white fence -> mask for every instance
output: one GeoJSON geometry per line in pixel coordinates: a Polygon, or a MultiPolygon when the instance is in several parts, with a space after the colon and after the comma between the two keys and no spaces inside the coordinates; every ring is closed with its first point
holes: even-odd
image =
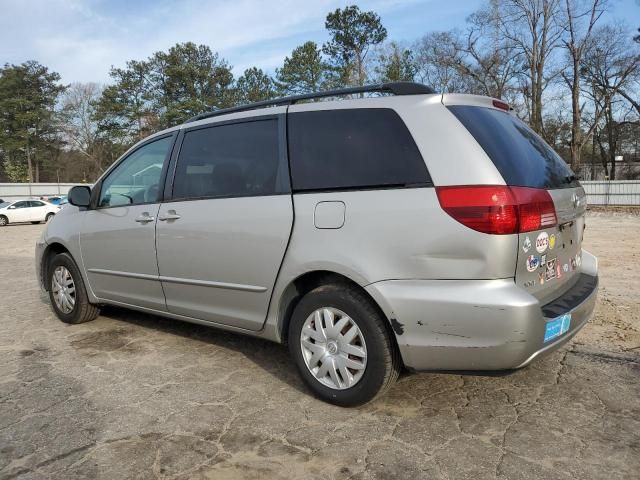
{"type": "Polygon", "coordinates": [[[80,184],[76,183],[0,183],[0,199],[9,200],[45,196],[66,195],[71,187],[80,184]]]}
{"type": "Polygon", "coordinates": [[[618,181],[580,181],[587,195],[587,201],[589,205],[605,205],[624,206],[640,206],[640,181],[636,180],[622,180],[618,181]]]}
{"type": "MultiPolygon", "coordinates": [[[[626,181],[582,181],[581,183],[587,194],[587,202],[591,205],[609,205],[632,206],[640,206],[640,180],[628,180],[626,181]]],[[[58,195],[66,195],[71,187],[79,184],[73,183],[37,183],[32,184],[24,183],[0,183],[0,199],[11,199],[58,195]]]]}

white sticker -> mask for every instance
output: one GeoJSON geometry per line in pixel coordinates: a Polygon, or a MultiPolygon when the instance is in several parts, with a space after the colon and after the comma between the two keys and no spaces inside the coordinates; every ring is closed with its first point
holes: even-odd
{"type": "Polygon", "coordinates": [[[531,242],[529,236],[526,236],[524,241],[523,244],[522,248],[524,252],[525,253],[526,253],[530,250],[531,246],[531,242]]]}
{"type": "Polygon", "coordinates": [[[540,257],[533,255],[529,255],[526,261],[526,266],[528,271],[531,272],[535,271],[540,265],[540,257]]]}
{"type": "Polygon", "coordinates": [[[536,240],[535,246],[538,253],[542,253],[547,250],[549,243],[549,235],[545,232],[541,232],[538,236],[536,240]]]}

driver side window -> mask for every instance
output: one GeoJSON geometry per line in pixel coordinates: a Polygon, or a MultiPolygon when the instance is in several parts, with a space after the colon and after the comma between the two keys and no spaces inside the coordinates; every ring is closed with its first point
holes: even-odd
{"type": "Polygon", "coordinates": [[[106,207],[125,206],[157,202],[159,193],[162,168],[168,151],[173,141],[173,137],[166,137],[142,146],[131,154],[111,172],[107,178],[103,181],[97,207],[106,207]]]}

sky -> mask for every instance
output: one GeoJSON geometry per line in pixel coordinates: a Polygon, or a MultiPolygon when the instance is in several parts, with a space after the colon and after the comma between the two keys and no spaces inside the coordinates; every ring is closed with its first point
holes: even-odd
{"type": "MultiPolygon", "coordinates": [[[[27,60],[36,60],[61,74],[63,83],[82,82],[108,83],[110,66],[122,67],[128,59],[143,60],[159,50],[166,50],[176,43],[189,41],[210,46],[231,64],[236,75],[240,75],[246,68],[257,66],[272,74],[292,49],[308,40],[313,40],[320,44],[327,40],[324,22],[327,12],[356,2],[362,10],[374,10],[379,14],[391,40],[408,43],[431,31],[463,27],[466,17],[483,4],[484,0],[368,0],[364,1],[302,0],[72,0],[0,0],[0,65],[21,63],[27,60]]],[[[631,23],[629,27],[640,28],[640,0],[610,0],[612,8],[607,15],[607,21],[631,23]]]]}

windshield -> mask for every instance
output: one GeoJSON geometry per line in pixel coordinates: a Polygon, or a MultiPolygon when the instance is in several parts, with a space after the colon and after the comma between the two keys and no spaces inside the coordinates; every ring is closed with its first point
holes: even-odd
{"type": "Polygon", "coordinates": [[[0,202],[0,208],[4,208],[10,205],[10,202],[0,202]]]}
{"type": "Polygon", "coordinates": [[[455,105],[447,107],[469,131],[491,159],[508,185],[550,189],[573,187],[579,186],[577,178],[561,157],[539,136],[529,127],[515,116],[498,110],[483,107],[455,105]]]}

